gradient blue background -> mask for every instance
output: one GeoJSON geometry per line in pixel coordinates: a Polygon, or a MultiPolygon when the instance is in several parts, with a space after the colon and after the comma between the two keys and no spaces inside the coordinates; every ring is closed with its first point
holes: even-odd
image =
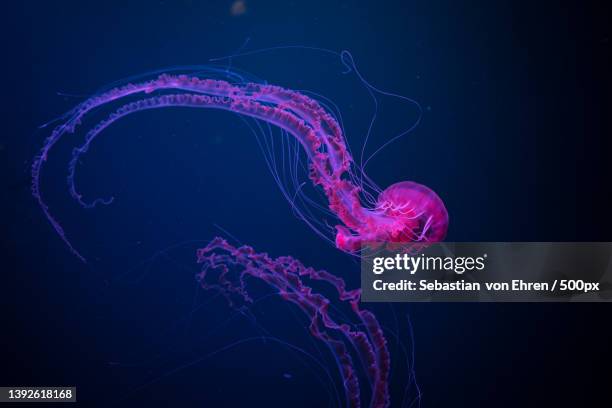
{"type": "MultiPolygon", "coordinates": [[[[249,38],[247,50],[295,44],[351,51],[364,75],[376,86],[417,99],[426,110],[418,129],[376,157],[367,173],[382,186],[410,178],[428,185],[442,196],[451,216],[449,241],[610,241],[609,122],[610,24],[608,11],[579,3],[537,2],[326,2],[246,2],[246,14],[231,16],[231,2],[25,2],[5,7],[4,130],[0,138],[2,204],[0,242],[3,256],[2,385],[77,385],[82,406],[210,406],[233,405],[314,406],[328,402],[321,371],[306,369],[294,355],[273,344],[252,343],[174,372],[175,368],[196,360],[233,339],[259,333],[259,327],[240,317],[219,335],[208,331],[231,314],[223,302],[216,300],[193,313],[189,312],[208,298],[195,287],[194,243],[142,264],[158,251],[185,240],[206,240],[220,233],[215,223],[257,249],[275,255],[291,254],[307,264],[332,271],[356,285],[357,267],[348,258],[319,240],[292,212],[270,176],[252,135],[236,117],[227,113],[173,110],[143,113],[125,120],[97,142],[80,167],[79,183],[90,197],[114,195],[117,203],[94,211],[83,211],[67,199],[64,168],[72,143],[61,143],[42,180],[50,204],[90,263],[85,266],[69,253],[52,230],[29,194],[29,166],[45,134],[35,128],[65,111],[99,87],[120,78],[175,65],[206,64],[209,58],[233,53],[249,38]]],[[[395,311],[401,322],[409,311],[415,329],[416,371],[425,406],[579,406],[602,397],[609,376],[596,373],[610,364],[609,305],[536,305],[434,304],[404,306],[395,311]]],[[[360,146],[373,106],[357,80],[341,75],[338,61],[314,52],[288,51],[235,60],[237,65],[274,84],[319,92],[339,104],[354,150],[360,146]]],[[[282,339],[310,348],[303,324],[279,301],[255,308],[258,323],[282,339]]],[[[375,133],[378,143],[414,118],[414,109],[385,99],[375,133]]],[[[387,307],[375,307],[384,322],[392,318],[387,307]]],[[[400,371],[393,389],[396,394],[407,380],[400,371]]],[[[401,342],[412,345],[404,329],[401,342]]]]}

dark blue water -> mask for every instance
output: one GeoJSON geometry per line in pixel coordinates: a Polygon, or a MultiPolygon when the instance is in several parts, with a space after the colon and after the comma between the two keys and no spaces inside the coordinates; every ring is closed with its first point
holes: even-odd
{"type": "MultiPolygon", "coordinates": [[[[77,181],[88,198],[115,196],[113,205],[84,211],[68,198],[65,179],[70,151],[83,135],[69,136],[58,146],[43,175],[43,192],[75,245],[90,261],[85,265],[72,256],[51,228],[29,193],[29,165],[47,133],[36,127],[62,114],[104,85],[126,77],[173,66],[210,64],[210,58],[289,44],[351,51],[361,72],[374,86],[413,98],[423,107],[423,120],[415,130],[375,156],[368,165],[368,174],[381,186],[409,179],[431,186],[446,203],[450,217],[449,241],[610,241],[608,165],[605,159],[608,135],[610,26],[607,11],[579,4],[494,2],[285,2],[245,1],[243,10],[229,2],[179,1],[169,2],[22,2],[6,6],[4,131],[0,137],[1,187],[1,246],[4,264],[2,385],[76,385],[82,406],[335,406],[341,389],[333,357],[310,337],[304,317],[281,301],[270,297],[238,315],[222,299],[197,289],[194,250],[216,235],[232,236],[274,256],[291,255],[309,265],[331,271],[357,286],[358,265],[319,238],[294,215],[271,176],[256,140],[239,117],[225,112],[172,109],[134,114],[99,137],[78,168],[77,181]],[[215,353],[235,341],[256,336],[261,339],[215,353]],[[295,344],[304,354],[282,344],[295,344]]],[[[569,406],[594,394],[603,380],[592,371],[608,358],[610,337],[601,326],[608,313],[602,305],[537,305],[433,304],[371,307],[396,336],[388,334],[394,359],[393,406],[400,406],[406,386],[408,404],[420,397],[406,370],[400,345],[415,353],[415,368],[423,406],[537,406],[554,401],[569,406]],[[414,344],[409,336],[408,315],[414,328],[414,344]]],[[[315,92],[332,100],[340,110],[352,150],[359,152],[375,108],[364,84],[330,54],[302,48],[270,51],[232,59],[231,64],[275,85],[315,92]]],[[[380,96],[378,115],[365,155],[415,121],[415,106],[380,96]]]]}

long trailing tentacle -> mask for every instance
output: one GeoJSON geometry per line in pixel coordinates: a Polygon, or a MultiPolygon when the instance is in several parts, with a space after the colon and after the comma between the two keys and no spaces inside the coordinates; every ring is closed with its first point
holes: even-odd
{"type": "Polygon", "coordinates": [[[349,406],[360,407],[360,391],[356,368],[347,346],[331,334],[335,332],[347,339],[348,343],[357,354],[364,365],[366,375],[372,387],[370,407],[386,407],[390,404],[389,390],[390,356],[382,329],[372,312],[360,309],[359,302],[361,293],[359,289],[347,291],[345,283],[342,279],[325,271],[306,267],[299,261],[289,256],[273,258],[264,253],[258,253],[248,246],[234,247],[222,238],[215,238],[205,247],[199,250],[197,254],[198,263],[202,264],[202,270],[198,276],[198,280],[205,289],[213,289],[222,293],[232,305],[236,298],[246,302],[252,301],[247,289],[247,278],[255,278],[263,281],[276,290],[281,297],[299,307],[310,319],[310,331],[314,337],[326,343],[337,358],[349,406]],[[315,292],[305,283],[304,279],[324,282],[331,285],[336,291],[339,301],[347,303],[366,331],[360,331],[355,329],[346,323],[338,323],[329,312],[330,300],[315,292]]]}
{"type": "MultiPolygon", "coordinates": [[[[355,183],[362,177],[354,173],[353,161],[341,127],[334,117],[315,100],[303,94],[277,86],[249,83],[236,85],[225,81],[182,75],[174,76],[164,74],[153,80],[117,87],[89,99],[75,108],[66,122],[56,128],[45,142],[32,167],[32,191],[50,222],[72,251],[83,259],[68,240],[61,226],[52,216],[40,193],[40,172],[50,150],[64,134],[74,132],[86,114],[96,108],[137,94],[159,92],[181,91],[182,93],[164,94],[138,100],[124,105],[88,132],[83,146],[75,149],[69,167],[70,194],[83,206],[90,207],[98,203],[107,203],[111,200],[97,200],[92,203],[84,202],[74,186],[74,171],[80,155],[87,151],[94,138],[114,122],[128,114],[148,109],[171,106],[209,107],[227,110],[263,121],[278,127],[295,137],[304,150],[309,160],[309,176],[314,185],[322,188],[327,198],[330,211],[342,222],[336,226],[336,247],[348,252],[358,252],[363,242],[374,241],[406,242],[444,237],[448,221],[446,211],[440,199],[430,190],[419,187],[417,193],[426,192],[428,197],[411,214],[389,210],[404,205],[406,200],[414,197],[415,191],[408,191],[404,184],[404,196],[384,208],[378,205],[370,207],[374,197],[361,193],[365,182],[355,183]],[[416,231],[424,226],[434,232],[416,231]],[[429,222],[434,217],[436,222],[429,222]]],[[[379,193],[379,199],[385,192],[379,193]]]]}

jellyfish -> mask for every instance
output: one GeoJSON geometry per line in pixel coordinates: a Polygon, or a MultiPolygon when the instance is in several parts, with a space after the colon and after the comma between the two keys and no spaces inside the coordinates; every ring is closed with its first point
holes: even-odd
{"type": "MultiPolygon", "coordinates": [[[[393,244],[415,243],[421,245],[444,240],[448,226],[448,214],[441,198],[426,186],[410,181],[401,181],[381,190],[365,173],[363,166],[357,165],[351,153],[341,124],[324,98],[315,98],[309,94],[262,82],[252,81],[238,71],[205,68],[188,74],[168,71],[148,79],[139,79],[112,86],[88,98],[58,119],[60,123],[50,133],[32,164],[32,193],[49,222],[74,255],[85,261],[49,208],[41,191],[40,181],[42,169],[53,148],[64,135],[75,133],[82,125],[85,118],[100,108],[118,105],[108,116],[86,131],[83,142],[73,150],[69,163],[67,180],[69,193],[82,207],[89,208],[112,203],[113,197],[85,200],[75,181],[76,166],[98,136],[120,119],[137,112],[174,107],[223,110],[235,113],[242,119],[254,120],[253,128],[261,130],[263,126],[279,128],[283,136],[291,136],[295,142],[291,150],[301,149],[307,159],[306,163],[293,161],[287,170],[295,188],[292,193],[285,189],[274,161],[265,156],[276,182],[297,215],[320,236],[333,243],[338,250],[357,256],[368,243],[393,244]],[[301,185],[296,180],[297,167],[303,165],[312,183],[326,199],[326,206],[301,193],[301,185]],[[316,210],[335,217],[337,223],[330,228],[313,214],[316,210]]],[[[360,406],[362,398],[357,366],[362,366],[370,387],[370,407],[385,407],[390,404],[389,381],[391,358],[383,331],[373,313],[360,307],[360,289],[348,290],[342,278],[325,271],[306,267],[296,259],[288,256],[273,258],[248,246],[234,247],[220,237],[197,252],[197,260],[203,266],[197,278],[203,288],[220,292],[231,302],[251,302],[246,281],[250,278],[261,280],[271,287],[285,300],[297,306],[310,319],[310,333],[328,346],[336,358],[343,381],[347,403],[352,407],[360,406]],[[341,321],[328,312],[333,301],[313,290],[307,282],[319,281],[332,286],[337,296],[336,302],[347,303],[360,324],[356,326],[341,321]]],[[[268,147],[263,144],[264,153],[268,147]]]]}
{"type": "Polygon", "coordinates": [[[170,107],[185,107],[231,111],[242,116],[256,119],[279,128],[296,139],[308,158],[309,177],[313,184],[321,188],[326,196],[328,209],[339,221],[335,228],[335,245],[340,250],[351,253],[358,253],[364,243],[375,242],[409,243],[438,242],[445,237],[448,225],[448,214],[442,201],[430,188],[414,182],[398,182],[381,191],[376,186],[377,200],[366,190],[368,181],[363,182],[362,170],[357,170],[341,128],[336,119],[315,100],[302,93],[273,85],[254,83],[233,83],[223,80],[203,78],[196,76],[163,74],[151,80],[125,84],[91,97],[66,114],[67,119],[50,134],[32,165],[32,192],[50,223],[68,246],[79,258],[84,259],[68,239],[62,227],[52,215],[41,194],[40,187],[40,173],[51,149],[65,133],[74,133],[86,115],[96,108],[135,96],[141,96],[137,100],[125,103],[86,133],[84,144],[74,150],[69,166],[68,182],[71,196],[86,208],[100,204],[109,204],[113,199],[98,199],[92,202],[85,202],[75,183],[76,165],[82,155],[87,152],[95,138],[115,122],[126,116],[140,111],[170,107]]]}

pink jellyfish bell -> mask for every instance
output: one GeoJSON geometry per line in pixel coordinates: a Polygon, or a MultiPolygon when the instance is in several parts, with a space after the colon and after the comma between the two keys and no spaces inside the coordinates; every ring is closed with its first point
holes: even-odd
{"type": "Polygon", "coordinates": [[[408,242],[439,242],[445,238],[448,227],[448,214],[443,202],[437,194],[426,186],[410,181],[406,181],[393,184],[379,194],[376,210],[393,220],[392,227],[388,229],[386,241],[399,243],[408,242]]]}

